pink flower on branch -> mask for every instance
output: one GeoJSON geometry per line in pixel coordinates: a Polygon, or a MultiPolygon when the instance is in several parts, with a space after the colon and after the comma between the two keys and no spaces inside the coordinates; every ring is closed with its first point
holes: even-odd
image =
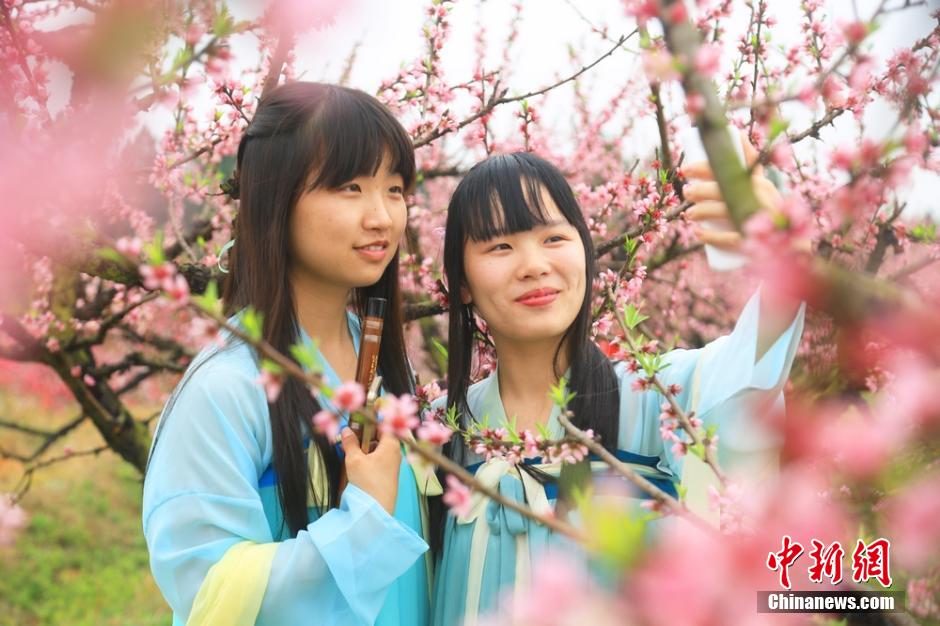
{"type": "Polygon", "coordinates": [[[405,394],[399,397],[390,394],[380,397],[376,402],[380,420],[379,428],[384,433],[389,433],[401,438],[409,438],[412,432],[420,423],[417,413],[419,408],[417,403],[412,396],[405,394]]]}
{"type": "Polygon", "coordinates": [[[635,18],[640,26],[645,25],[648,20],[659,17],[660,13],[658,0],[622,0],[626,14],[635,18]]]}
{"type": "Polygon", "coordinates": [[[416,432],[418,440],[426,441],[436,446],[440,446],[449,441],[454,432],[446,425],[434,419],[429,419],[422,422],[416,432]]]}
{"type": "Polygon", "coordinates": [[[443,501],[455,516],[466,516],[470,511],[472,505],[471,492],[469,488],[465,485],[454,475],[448,474],[446,478],[447,488],[443,496],[443,501]]]}
{"type": "Polygon", "coordinates": [[[718,44],[708,43],[700,46],[696,52],[693,65],[696,71],[707,77],[713,77],[718,71],[720,66],[721,54],[721,48],[718,44]]]}
{"type": "Polygon", "coordinates": [[[339,422],[336,415],[329,411],[325,410],[321,410],[313,416],[312,421],[315,431],[325,436],[331,441],[335,440],[339,433],[340,429],[339,422]]]}
{"type": "Polygon", "coordinates": [[[26,526],[28,522],[28,515],[19,505],[14,502],[12,497],[6,494],[0,494],[0,547],[7,547],[12,546],[15,541],[17,536],[26,526]]]}
{"type": "Polygon", "coordinates": [[[346,382],[339,386],[334,392],[332,399],[333,404],[341,411],[354,411],[359,409],[364,405],[366,397],[365,391],[362,385],[357,382],[346,382]]]}
{"type": "Polygon", "coordinates": [[[263,387],[268,402],[273,404],[279,396],[284,383],[284,379],[283,375],[264,369],[255,381],[263,387]]]}

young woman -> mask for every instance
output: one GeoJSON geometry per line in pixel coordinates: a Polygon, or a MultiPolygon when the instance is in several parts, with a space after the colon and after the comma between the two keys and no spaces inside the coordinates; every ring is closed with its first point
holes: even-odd
{"type": "MultiPolygon", "coordinates": [[[[564,375],[576,395],[570,405],[576,426],[592,429],[607,449],[674,495],[683,463],[661,439],[659,418],[663,398],[655,392],[635,390],[633,383],[638,377],[623,363],[612,364],[590,340],[592,280],[595,274],[595,258],[589,232],[573,193],[559,170],[534,154],[520,153],[492,157],[476,165],[458,185],[449,206],[444,255],[445,270],[451,293],[449,347],[448,396],[437,404],[457,407],[465,426],[488,415],[490,427],[498,427],[512,416],[518,431],[544,426],[554,439],[565,434],[547,391],[564,375]],[[476,314],[485,321],[499,360],[495,371],[483,380],[470,385],[476,314]]],[[[733,332],[698,350],[674,350],[665,356],[669,366],[659,374],[664,383],[681,385],[678,401],[689,409],[694,389],[696,414],[708,425],[719,425],[719,455],[726,466],[743,457],[753,464],[775,443],[747,419],[747,408],[754,400],[778,401],[802,330],[802,309],[783,324],[761,311],[757,295],[746,306],[733,332]]],[[[474,624],[478,614],[495,609],[502,595],[525,586],[534,555],[552,542],[549,530],[475,494],[469,514],[446,519],[432,611],[433,625],[474,624]]],[[[502,494],[546,511],[558,490],[544,475],[556,475],[560,467],[529,458],[517,467],[497,458],[486,462],[456,439],[449,454],[502,494]]],[[[713,218],[722,207],[713,182],[687,186],[702,218],[713,218]]],[[[723,243],[721,236],[709,241],[723,243]]]]}
{"type": "MultiPolygon", "coordinates": [[[[259,381],[259,356],[248,344],[226,334],[224,347],[204,349],[188,370],[161,416],[144,485],[143,524],[155,579],[174,613],[174,624],[339,624],[420,625],[428,623],[429,583],[418,490],[413,473],[394,438],[383,438],[373,453],[363,454],[350,428],[343,429],[344,462],[332,442],[309,428],[310,419],[320,408],[336,409],[325,397],[315,397],[298,380],[286,379],[278,397],[270,404],[259,381]]],[[[278,87],[264,97],[238,148],[235,181],[240,202],[223,301],[233,323],[239,324],[239,312],[250,306],[263,315],[263,339],[286,355],[298,341],[317,350],[325,382],[332,388],[355,378],[361,316],[370,295],[388,300],[378,368],[386,391],[398,394],[412,391],[413,383],[404,348],[398,279],[398,245],[406,223],[405,193],[415,180],[413,147],[404,129],[378,101],[363,92],[338,86],[299,82],[278,87]]]]}

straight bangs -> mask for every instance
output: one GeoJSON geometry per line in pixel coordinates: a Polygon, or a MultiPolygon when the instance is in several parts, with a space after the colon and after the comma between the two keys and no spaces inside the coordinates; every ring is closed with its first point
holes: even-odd
{"type": "Polygon", "coordinates": [[[462,223],[460,229],[467,240],[484,241],[497,237],[527,231],[550,222],[550,217],[544,205],[542,192],[547,192],[567,221],[576,226],[584,220],[564,178],[551,167],[542,167],[542,161],[522,152],[492,157],[474,167],[461,183],[452,206],[457,209],[455,217],[462,223]]]}
{"type": "Polygon", "coordinates": [[[413,144],[408,134],[387,108],[370,96],[360,91],[338,87],[331,90],[320,109],[307,126],[311,129],[317,129],[310,142],[312,153],[306,162],[320,164],[310,188],[335,188],[359,176],[375,176],[384,158],[388,158],[391,171],[402,176],[406,190],[411,191],[415,182],[415,165],[413,144]]]}

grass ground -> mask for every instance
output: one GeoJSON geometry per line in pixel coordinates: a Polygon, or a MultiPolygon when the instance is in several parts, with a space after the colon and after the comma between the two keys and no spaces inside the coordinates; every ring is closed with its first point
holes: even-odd
{"type": "MultiPolygon", "coordinates": [[[[138,472],[110,451],[95,457],[74,458],[39,471],[22,505],[30,515],[29,525],[11,548],[0,548],[0,626],[142,626],[170,624],[172,617],[150,574],[146,548],[140,528],[141,487],[138,472]]],[[[0,391],[0,416],[36,427],[50,427],[67,421],[73,414],[67,410],[51,411],[37,403],[0,391]]],[[[76,451],[98,447],[100,439],[93,427],[86,425],[69,435],[65,443],[76,451]]],[[[18,463],[0,461],[0,493],[10,492],[23,470],[18,463]]],[[[3,446],[27,452],[37,440],[2,430],[3,446]]]]}

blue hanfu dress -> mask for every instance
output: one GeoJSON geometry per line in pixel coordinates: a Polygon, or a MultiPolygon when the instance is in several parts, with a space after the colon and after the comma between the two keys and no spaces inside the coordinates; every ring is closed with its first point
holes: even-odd
{"type": "MultiPolygon", "coordinates": [[[[430,572],[427,551],[424,502],[411,467],[403,457],[394,516],[388,514],[376,500],[351,483],[345,487],[339,508],[324,512],[309,506],[309,526],[290,538],[279,504],[268,406],[253,349],[239,340],[223,349],[208,347],[194,360],[174,401],[161,417],[144,485],[143,524],[154,578],[174,613],[173,625],[217,621],[219,617],[194,617],[191,612],[206,616],[223,614],[234,622],[267,626],[298,625],[334,625],[425,626],[429,620],[430,572]],[[237,619],[219,611],[245,602],[254,597],[254,607],[236,609],[237,619]]],[[[326,477],[317,453],[310,456],[311,480],[323,486],[326,477]]],[[[343,382],[320,354],[323,373],[330,387],[343,382]]],[[[360,334],[358,318],[350,313],[349,327],[358,351],[360,334]]]]}
{"type": "MultiPolygon", "coordinates": [[[[732,333],[695,350],[676,349],[664,355],[668,366],[658,376],[666,384],[678,383],[682,388],[676,400],[688,411],[696,388],[695,410],[705,426],[718,425],[718,459],[724,468],[760,472],[775,464],[779,438],[754,420],[755,407],[769,408],[783,402],[782,392],[802,334],[804,315],[803,305],[790,325],[760,359],[756,359],[760,299],[758,291],[746,305],[732,333]]],[[[572,544],[543,526],[475,493],[470,513],[459,518],[450,513],[446,519],[443,546],[435,576],[431,623],[436,626],[473,625],[479,615],[498,610],[501,598],[525,590],[536,556],[551,546],[570,551],[572,544]]],[[[619,433],[616,457],[674,496],[684,459],[675,455],[661,437],[659,416],[664,398],[654,390],[636,392],[631,385],[638,374],[629,372],[624,362],[614,366],[620,385],[619,433]]],[[[466,449],[465,466],[482,482],[497,489],[502,496],[526,503],[539,513],[551,509],[558,491],[550,484],[547,488],[501,458],[486,461],[466,449]]],[[[488,415],[491,428],[507,423],[499,391],[498,371],[468,388],[467,403],[477,421],[488,415]]],[[[564,436],[555,407],[546,424],[553,439],[564,436]]],[[[541,470],[558,475],[559,465],[540,464],[540,459],[533,460],[541,470]]],[[[446,398],[439,398],[435,406],[446,406],[446,398]]],[[[604,464],[592,463],[594,471],[601,471],[604,464]]]]}

